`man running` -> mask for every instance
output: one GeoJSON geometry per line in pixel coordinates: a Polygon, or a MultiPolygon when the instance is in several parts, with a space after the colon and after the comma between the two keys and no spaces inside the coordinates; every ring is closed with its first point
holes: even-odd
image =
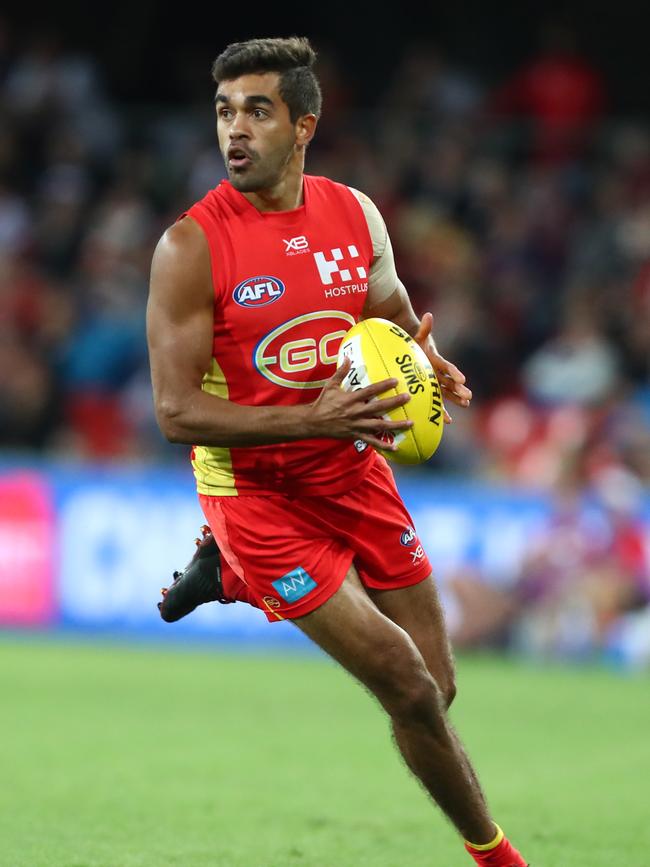
{"type": "Polygon", "coordinates": [[[385,224],[373,203],[363,194],[328,179],[304,174],[305,152],[315,132],[321,106],[320,89],[312,68],[316,56],[306,38],[286,39],[257,39],[228,46],[215,62],[217,133],[229,177],[182,214],[160,239],[153,256],[148,313],[148,337],[156,413],[161,430],[171,442],[190,444],[200,502],[231,576],[225,599],[242,598],[263,609],[270,621],[288,619],[371,690],[389,715],[397,744],[406,763],[456,827],[475,862],[500,867],[525,867],[525,862],[491,818],[478,779],[446,713],[455,693],[452,655],[431,568],[385,459],[375,449],[386,449],[384,435],[410,423],[383,419],[387,411],[408,401],[409,395],[377,398],[397,381],[388,380],[349,393],[340,388],[350,363],[336,368],[338,346],[347,329],[362,317],[389,318],[415,337],[430,357],[447,399],[466,407],[472,397],[461,373],[438,354],[432,339],[430,313],[419,322],[396,272],[385,224]]]}

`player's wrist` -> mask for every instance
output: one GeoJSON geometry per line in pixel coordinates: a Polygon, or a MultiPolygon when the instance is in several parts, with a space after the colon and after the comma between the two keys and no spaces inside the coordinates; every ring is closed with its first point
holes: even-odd
{"type": "Polygon", "coordinates": [[[292,430],[296,434],[296,439],[305,439],[316,438],[324,436],[319,426],[320,420],[318,413],[313,404],[291,407],[295,414],[292,420],[292,430]]]}

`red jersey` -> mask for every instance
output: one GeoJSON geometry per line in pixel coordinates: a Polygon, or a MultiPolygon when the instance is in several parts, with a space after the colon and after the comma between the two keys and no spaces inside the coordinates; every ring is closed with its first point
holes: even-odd
{"type": "MultiPolygon", "coordinates": [[[[202,384],[203,390],[239,404],[257,406],[311,404],[336,368],[338,348],[345,333],[360,317],[368,292],[368,275],[373,256],[372,241],[361,205],[349,188],[326,178],[304,175],[302,206],[284,212],[260,212],[225,179],[178,218],[189,215],[203,228],[209,245],[215,298],[213,358],[202,384]]],[[[348,489],[364,477],[376,459],[374,450],[361,443],[327,438],[245,448],[193,447],[192,463],[199,493],[210,495],[267,494],[278,493],[304,495],[335,494],[348,489]]]]}

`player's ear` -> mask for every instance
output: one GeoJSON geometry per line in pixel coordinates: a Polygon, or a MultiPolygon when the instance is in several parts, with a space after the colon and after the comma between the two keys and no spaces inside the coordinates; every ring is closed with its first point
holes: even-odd
{"type": "Polygon", "coordinates": [[[315,133],[318,118],[312,113],[300,116],[296,122],[296,144],[303,147],[309,144],[315,133]]]}

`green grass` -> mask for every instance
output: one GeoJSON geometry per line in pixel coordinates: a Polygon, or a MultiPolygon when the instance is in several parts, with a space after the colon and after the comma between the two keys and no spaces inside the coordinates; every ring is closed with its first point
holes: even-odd
{"type": "MultiPolygon", "coordinates": [[[[404,769],[392,746],[386,721],[372,700],[338,668],[319,657],[239,656],[213,651],[4,639],[0,644],[0,866],[5,867],[308,867],[458,867],[471,863],[454,831],[404,769]]],[[[641,677],[621,678],[602,670],[542,669],[485,657],[459,661],[459,694],[452,716],[485,786],[494,816],[536,867],[646,867],[650,862],[648,819],[650,764],[649,683],[641,677]]]]}

